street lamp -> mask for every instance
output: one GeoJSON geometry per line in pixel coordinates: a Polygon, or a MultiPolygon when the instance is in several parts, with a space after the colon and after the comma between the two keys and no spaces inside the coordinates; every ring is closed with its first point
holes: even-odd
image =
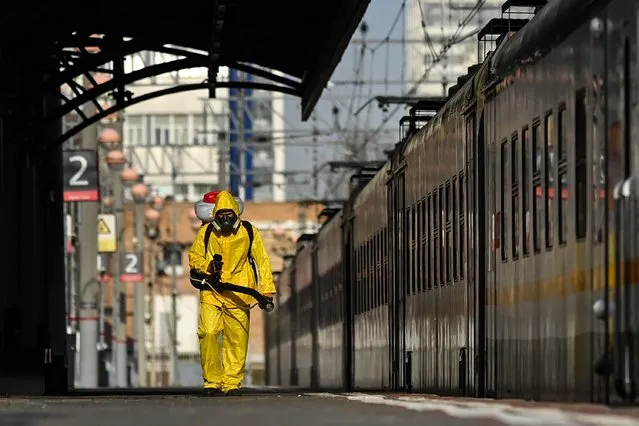
{"type": "Polygon", "coordinates": [[[102,198],[102,203],[105,208],[111,208],[113,203],[113,200],[111,196],[106,196],[102,198]]]}
{"type": "MultiPolygon", "coordinates": [[[[128,187],[134,186],[138,182],[140,175],[136,170],[130,167],[126,167],[121,170],[120,177],[121,181],[128,187]]],[[[148,192],[148,189],[145,189],[144,198],[148,192]]]]}
{"type": "Polygon", "coordinates": [[[118,150],[112,150],[108,152],[106,157],[106,161],[110,171],[114,172],[118,172],[122,171],[126,162],[126,156],[122,151],[118,150]]]}
{"type": "MultiPolygon", "coordinates": [[[[142,183],[135,183],[131,188],[131,194],[133,198],[137,205],[144,207],[149,191],[148,186],[142,183]]],[[[140,212],[140,218],[142,218],[142,212],[140,212]]]]}
{"type": "Polygon", "coordinates": [[[121,180],[126,184],[132,184],[133,182],[137,182],[139,178],[139,173],[134,169],[130,167],[126,167],[121,171],[120,176],[121,180]]]}
{"type": "Polygon", "coordinates": [[[162,210],[162,209],[164,205],[164,200],[162,197],[155,195],[157,196],[154,196],[151,202],[151,205],[154,210],[158,211],[162,210]]]}
{"type": "Polygon", "coordinates": [[[98,141],[101,145],[103,147],[108,151],[113,151],[120,147],[121,140],[121,136],[117,130],[110,128],[105,128],[98,137],[98,141]]]}
{"type": "Polygon", "coordinates": [[[145,212],[147,238],[152,240],[156,240],[159,235],[158,224],[161,215],[159,211],[152,208],[148,208],[145,212]]]}

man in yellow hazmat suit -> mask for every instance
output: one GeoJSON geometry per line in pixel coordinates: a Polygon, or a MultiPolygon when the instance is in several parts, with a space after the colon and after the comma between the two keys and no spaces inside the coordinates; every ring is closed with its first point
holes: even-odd
{"type": "MultiPolygon", "coordinates": [[[[221,272],[220,279],[225,282],[257,289],[264,295],[272,298],[276,291],[273,280],[270,260],[258,230],[246,222],[242,225],[238,204],[231,193],[222,190],[217,196],[214,209],[211,214],[213,230],[209,231],[208,246],[205,251],[204,242],[207,226],[201,227],[189,252],[189,266],[202,274],[210,274],[221,272]],[[214,254],[222,255],[222,265],[216,264],[212,261],[214,254]],[[247,227],[251,227],[253,234],[252,244],[247,227]]],[[[241,395],[240,389],[243,378],[248,345],[251,296],[227,291],[216,291],[205,288],[200,290],[200,314],[198,332],[204,387],[207,394],[241,395]],[[222,333],[222,349],[218,343],[218,335],[222,333]]]]}

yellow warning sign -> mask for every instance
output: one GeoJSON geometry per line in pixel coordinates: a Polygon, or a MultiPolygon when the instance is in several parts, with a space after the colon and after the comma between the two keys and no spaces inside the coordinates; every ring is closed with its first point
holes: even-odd
{"type": "Polygon", "coordinates": [[[116,222],[114,214],[99,214],[98,217],[97,229],[98,237],[98,252],[102,253],[109,252],[115,252],[117,248],[116,235],[116,222]]]}
{"type": "Polygon", "coordinates": [[[101,235],[105,235],[110,234],[110,230],[103,218],[99,218],[98,221],[98,234],[101,235]]]}

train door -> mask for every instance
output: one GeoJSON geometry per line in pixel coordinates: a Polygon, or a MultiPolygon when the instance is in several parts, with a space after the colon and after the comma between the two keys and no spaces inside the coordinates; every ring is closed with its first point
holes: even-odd
{"type": "Polygon", "coordinates": [[[353,275],[353,250],[352,219],[348,210],[343,215],[344,224],[343,227],[343,266],[344,296],[343,349],[343,357],[344,363],[343,378],[344,388],[348,391],[352,390],[354,385],[354,344],[353,340],[354,330],[354,319],[353,300],[354,296],[353,275]]]}
{"type": "MultiPolygon", "coordinates": [[[[497,179],[496,170],[499,159],[499,151],[496,144],[487,141],[485,147],[487,154],[483,163],[486,173],[484,182],[478,181],[476,186],[479,192],[484,191],[485,195],[486,217],[483,223],[478,223],[478,228],[487,228],[487,235],[485,240],[478,242],[482,245],[478,251],[478,259],[481,258],[481,248],[487,246],[487,253],[485,278],[483,286],[484,302],[477,314],[483,315],[484,347],[484,382],[483,391],[485,397],[494,397],[496,388],[496,360],[494,306],[496,292],[492,291],[496,284],[496,259],[500,252],[501,222],[501,216],[496,204],[497,196],[497,179]]],[[[485,129],[484,117],[485,110],[480,119],[480,130],[486,139],[490,137],[491,128],[485,129]]],[[[478,158],[477,163],[478,169],[483,168],[478,158]]]]}
{"type": "Polygon", "coordinates": [[[486,241],[485,212],[485,194],[484,139],[483,135],[484,127],[483,112],[479,117],[479,125],[477,126],[476,111],[472,111],[467,118],[466,125],[466,157],[465,172],[466,180],[464,189],[465,193],[466,213],[464,220],[467,225],[465,231],[467,270],[466,274],[468,298],[468,337],[471,350],[468,362],[468,384],[469,394],[479,397],[485,396],[485,300],[486,251],[482,244],[486,241]]]}
{"type": "Polygon", "coordinates": [[[406,263],[409,258],[406,247],[405,198],[404,175],[403,170],[395,174],[391,179],[388,186],[388,200],[389,228],[391,232],[388,249],[391,257],[391,273],[389,279],[390,290],[389,295],[389,344],[391,367],[389,385],[391,391],[403,390],[405,386],[409,381],[405,376],[406,372],[405,335],[405,302],[407,281],[406,270],[406,263]]]}
{"type": "MultiPolygon", "coordinates": [[[[636,290],[632,288],[637,275],[636,260],[639,256],[639,244],[637,240],[639,185],[639,175],[632,176],[632,169],[636,164],[631,142],[632,132],[633,103],[638,100],[633,98],[632,86],[636,69],[632,46],[636,44],[636,20],[627,18],[636,14],[635,6],[627,2],[616,7],[610,6],[602,19],[603,29],[600,39],[605,38],[604,96],[605,116],[605,186],[608,194],[612,193],[614,199],[605,222],[608,233],[604,235],[607,257],[606,266],[614,272],[607,275],[604,298],[614,303],[614,308],[606,323],[605,347],[611,363],[612,385],[617,397],[627,401],[634,401],[637,396],[637,375],[639,367],[636,357],[637,349],[636,290]]],[[[612,398],[611,392],[606,392],[607,397],[612,398]]]]}

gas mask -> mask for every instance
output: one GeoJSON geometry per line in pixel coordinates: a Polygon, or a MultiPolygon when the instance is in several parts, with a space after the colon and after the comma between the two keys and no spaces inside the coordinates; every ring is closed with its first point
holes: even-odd
{"type": "Polygon", "coordinates": [[[241,222],[238,216],[231,210],[219,210],[215,215],[213,222],[214,227],[218,230],[224,232],[232,232],[236,230],[239,226],[241,222]]]}

